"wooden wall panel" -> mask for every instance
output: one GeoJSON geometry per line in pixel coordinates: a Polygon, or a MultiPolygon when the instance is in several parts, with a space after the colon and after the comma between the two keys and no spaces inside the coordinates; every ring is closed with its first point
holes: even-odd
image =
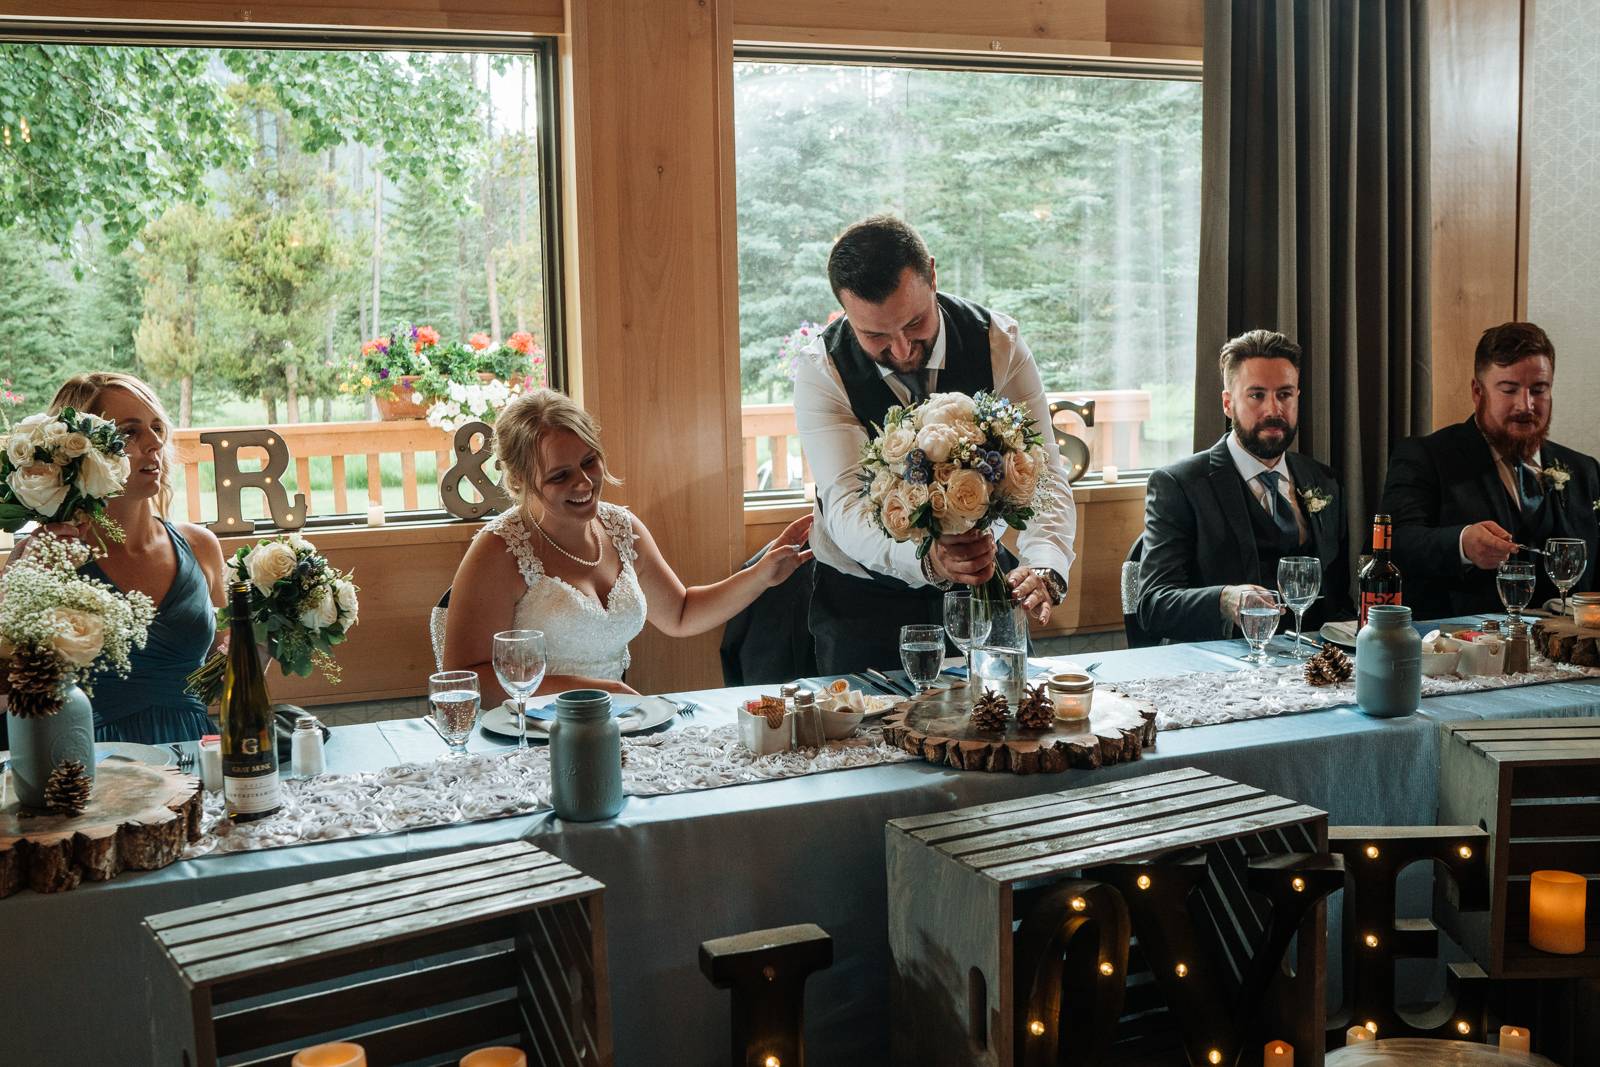
{"type": "Polygon", "coordinates": [[[1434,0],[1429,6],[1431,183],[1433,225],[1431,259],[1433,411],[1435,427],[1462,420],[1471,411],[1470,388],[1473,349],[1483,329],[1518,315],[1520,238],[1525,210],[1519,189],[1523,7],[1521,0],[1434,0]]]}
{"type": "MultiPolygon", "coordinates": [[[[736,242],[733,228],[732,145],[732,36],[726,0],[569,0],[564,58],[574,111],[568,137],[575,231],[568,235],[580,305],[570,326],[583,405],[600,419],[612,469],[627,482],[610,496],[629,504],[651,529],[666,557],[688,585],[722,579],[742,560],[743,522],[736,293],[736,242]]],[[[650,628],[635,644],[630,682],[649,692],[717,683],[717,633],[689,640],[671,640],[650,628]]]]}
{"type": "Polygon", "coordinates": [[[0,18],[103,19],[221,24],[242,23],[257,26],[327,26],[345,28],[408,29],[550,34],[563,32],[562,0],[339,0],[338,4],[313,0],[236,0],[227,3],[222,0],[10,0],[0,5],[0,18]]]}

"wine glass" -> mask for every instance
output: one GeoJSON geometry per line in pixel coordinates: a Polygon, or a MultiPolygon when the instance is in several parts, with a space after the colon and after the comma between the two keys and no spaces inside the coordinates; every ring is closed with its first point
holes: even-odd
{"type": "Polygon", "coordinates": [[[1322,567],[1320,559],[1306,556],[1291,556],[1280,559],[1277,571],[1278,588],[1284,602],[1295,614],[1295,627],[1293,653],[1295,659],[1305,658],[1302,645],[1303,633],[1303,615],[1320,594],[1322,567]]]}
{"type": "Polygon", "coordinates": [[[544,633],[536,630],[511,630],[496,633],[493,638],[493,668],[502,687],[515,702],[519,729],[519,748],[526,748],[526,700],[538,687],[545,676],[547,665],[544,633]]]}
{"type": "Polygon", "coordinates": [[[984,601],[972,595],[971,590],[957,590],[945,593],[943,607],[944,628],[951,642],[961,650],[966,660],[969,687],[973,684],[972,675],[972,649],[983,644],[988,640],[992,626],[992,620],[984,601]]]}
{"type": "Polygon", "coordinates": [[[919,692],[930,688],[939,675],[942,664],[944,649],[944,633],[941,626],[930,624],[903,625],[900,634],[900,653],[902,665],[908,678],[919,692]]]}
{"type": "Polygon", "coordinates": [[[1264,667],[1268,662],[1265,648],[1275,632],[1284,609],[1283,599],[1279,593],[1269,590],[1256,590],[1244,593],[1240,599],[1239,625],[1252,652],[1244,660],[1264,667]]]}
{"type": "Polygon", "coordinates": [[[1514,625],[1520,621],[1520,612],[1531,600],[1535,586],[1536,574],[1535,566],[1530,562],[1507,560],[1499,565],[1497,576],[1497,589],[1508,616],[1508,624],[1514,625]]]}
{"type": "Polygon", "coordinates": [[[1582,539],[1568,538],[1551,538],[1546,541],[1544,549],[1546,570],[1551,580],[1557,587],[1561,596],[1561,614],[1565,617],[1567,613],[1567,596],[1572,586],[1578,582],[1586,568],[1586,544],[1582,539]]]}
{"type": "Polygon", "coordinates": [[[453,754],[465,754],[467,741],[476,722],[480,706],[480,683],[475,671],[459,670],[435,673],[429,676],[429,700],[433,721],[453,754]]]}

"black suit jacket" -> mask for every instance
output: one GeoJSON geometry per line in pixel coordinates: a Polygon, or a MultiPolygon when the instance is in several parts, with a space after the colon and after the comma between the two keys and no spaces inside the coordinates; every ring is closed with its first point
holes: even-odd
{"type": "MultiPolygon", "coordinates": [[[[1515,533],[1518,519],[1513,503],[1501,480],[1492,451],[1472,417],[1464,422],[1443,428],[1430,435],[1401,441],[1391,454],[1382,504],[1394,525],[1393,559],[1402,572],[1403,597],[1418,620],[1503,611],[1493,572],[1461,563],[1459,545],[1462,528],[1488,519],[1515,533]]],[[[1558,461],[1572,473],[1566,488],[1557,494],[1546,488],[1548,500],[1556,505],[1556,535],[1586,540],[1588,565],[1574,590],[1595,590],[1600,530],[1592,504],[1600,495],[1600,466],[1594,458],[1547,441],[1540,454],[1547,468],[1558,461]]],[[[1540,592],[1553,596],[1539,558],[1540,592]]]]}
{"type": "MultiPolygon", "coordinates": [[[[1276,589],[1276,575],[1262,574],[1248,507],[1259,507],[1235,466],[1225,435],[1214,447],[1151,473],[1146,492],[1146,515],[1138,603],[1139,624],[1152,636],[1181,641],[1222,639],[1232,635],[1233,623],[1223,618],[1220,608],[1222,586],[1252,583],[1276,589]]],[[[1307,621],[1352,618],[1344,498],[1331,468],[1293,451],[1285,456],[1297,492],[1314,488],[1331,497],[1330,503],[1314,514],[1301,500],[1316,556],[1323,561],[1322,597],[1307,615],[1307,621]]]]}

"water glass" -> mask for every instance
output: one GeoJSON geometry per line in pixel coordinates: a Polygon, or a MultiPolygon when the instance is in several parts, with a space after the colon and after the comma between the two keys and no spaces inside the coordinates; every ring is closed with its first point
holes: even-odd
{"type": "Polygon", "coordinates": [[[1549,538],[1544,547],[1546,569],[1551,580],[1557,587],[1561,596],[1561,615],[1567,616],[1567,596],[1572,586],[1579,581],[1586,569],[1586,544],[1582,539],[1568,538],[1549,538]]]}
{"type": "Polygon", "coordinates": [[[986,604],[981,598],[973,596],[971,590],[956,590],[945,593],[943,605],[944,629],[950,640],[964,654],[969,679],[973,678],[972,648],[988,641],[992,626],[992,620],[986,604]]]}
{"type": "Polygon", "coordinates": [[[1322,573],[1321,559],[1304,556],[1291,556],[1280,559],[1277,572],[1278,588],[1284,602],[1295,615],[1295,627],[1293,651],[1294,658],[1299,659],[1305,656],[1302,645],[1304,613],[1319,596],[1322,573]]]}
{"type": "Polygon", "coordinates": [[[492,663],[496,676],[502,687],[515,702],[519,734],[519,748],[526,748],[526,699],[537,690],[545,675],[547,666],[544,632],[533,630],[510,630],[497,633],[493,637],[492,663]]]}
{"type": "Polygon", "coordinates": [[[899,647],[902,666],[911,682],[921,691],[930,688],[939,675],[942,665],[944,650],[944,633],[941,626],[928,624],[901,626],[899,647]]]}
{"type": "Polygon", "coordinates": [[[1500,564],[1497,574],[1497,590],[1508,615],[1508,621],[1514,623],[1519,620],[1521,610],[1527,606],[1533,595],[1536,578],[1535,566],[1530,562],[1508,560],[1500,564]]]}
{"type": "Polygon", "coordinates": [[[1268,590],[1245,592],[1240,600],[1239,625],[1252,652],[1244,660],[1264,666],[1268,661],[1265,649],[1276,630],[1284,609],[1283,599],[1279,593],[1268,590]]]}
{"type": "Polygon", "coordinates": [[[453,754],[465,754],[467,742],[476,723],[480,708],[480,689],[478,675],[473,671],[447,671],[432,674],[429,679],[429,699],[433,722],[453,754]]]}

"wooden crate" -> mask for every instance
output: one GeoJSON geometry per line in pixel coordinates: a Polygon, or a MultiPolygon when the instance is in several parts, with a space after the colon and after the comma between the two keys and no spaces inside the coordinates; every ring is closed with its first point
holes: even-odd
{"type": "MultiPolygon", "coordinates": [[[[902,1064],[1005,1065],[1024,1062],[1015,970],[1019,949],[1013,931],[1048,893],[1114,865],[1159,861],[1167,865],[1204,863],[1203,879],[1186,902],[1196,925],[1205,924],[1235,960],[1244,960],[1260,930],[1260,898],[1246,893],[1261,868],[1288,869],[1310,855],[1326,858],[1327,816],[1321,811],[1191,768],[943,813],[890,821],[887,832],[894,1062],[902,1064]]],[[[1323,1048],[1325,907],[1320,898],[1298,930],[1295,972],[1263,1007],[1259,1028],[1294,1045],[1298,1063],[1319,1067],[1323,1048]]],[[[1139,960],[1161,951],[1134,923],[1134,933],[1146,941],[1133,956],[1118,1041],[1139,1033],[1130,1016],[1160,1021],[1163,1006],[1154,982],[1138,976],[1139,960]]],[[[1131,1063],[1133,1052],[1121,1042],[1104,1062],[1131,1063]]]]}
{"type": "Polygon", "coordinates": [[[173,966],[191,1002],[192,1025],[173,1048],[158,1049],[156,1062],[210,1067],[220,1061],[288,1067],[294,1050],[325,1040],[348,1039],[364,1045],[369,1064],[455,1064],[467,1050],[497,1044],[519,1044],[534,1064],[610,1064],[612,1057],[601,884],[524,841],[354,873],[152,916],[143,923],[173,966]]]}
{"type": "Polygon", "coordinates": [[[1600,718],[1550,718],[1442,724],[1439,822],[1482,826],[1489,831],[1489,910],[1465,911],[1450,896],[1440,900],[1439,924],[1478,961],[1492,979],[1600,977],[1600,782],[1600,718]],[[1528,945],[1529,874],[1548,867],[1588,875],[1588,951],[1582,955],[1560,956],[1541,952],[1528,945]]]}

